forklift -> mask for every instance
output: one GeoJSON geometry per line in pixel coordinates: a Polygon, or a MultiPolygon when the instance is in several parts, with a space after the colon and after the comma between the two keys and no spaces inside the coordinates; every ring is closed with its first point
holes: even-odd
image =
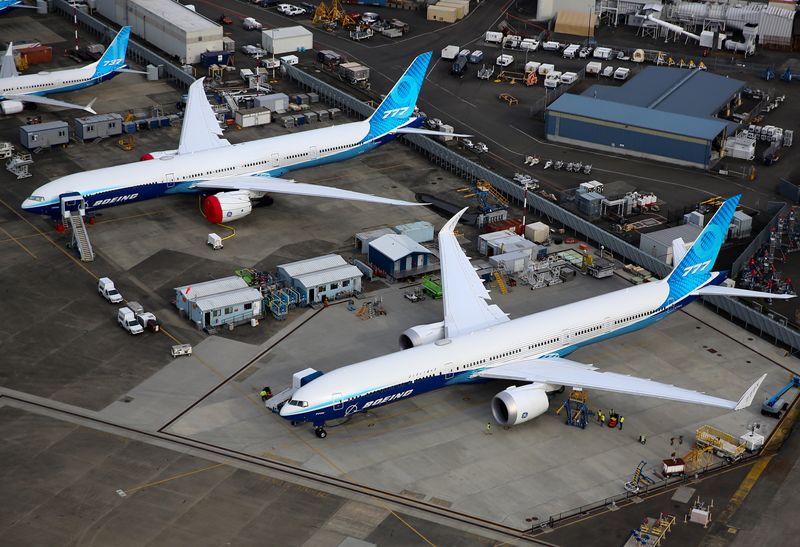
{"type": "Polygon", "coordinates": [[[780,418],[783,411],[788,409],[789,403],[782,396],[788,391],[793,388],[800,388],[800,376],[794,375],[789,383],[788,383],[774,395],[762,403],[761,414],[765,416],[776,418],[780,418]]]}

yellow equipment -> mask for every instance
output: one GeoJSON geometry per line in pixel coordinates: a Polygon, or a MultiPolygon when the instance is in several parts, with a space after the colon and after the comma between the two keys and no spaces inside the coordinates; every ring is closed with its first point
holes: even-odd
{"type": "Polygon", "coordinates": [[[328,9],[324,1],[321,1],[317,7],[315,11],[314,16],[312,20],[312,24],[317,25],[325,24],[330,22],[328,15],[328,9]]]}
{"type": "Polygon", "coordinates": [[[495,280],[500,291],[503,295],[507,294],[508,290],[507,286],[504,279],[503,279],[502,275],[499,271],[495,271],[494,276],[495,280]]]}
{"type": "Polygon", "coordinates": [[[499,99],[505,102],[510,106],[516,105],[520,101],[514,97],[507,93],[502,93],[499,95],[499,99]]]}
{"type": "Polygon", "coordinates": [[[127,151],[132,151],[135,147],[135,140],[133,135],[128,134],[118,139],[117,144],[122,150],[127,151]]]}

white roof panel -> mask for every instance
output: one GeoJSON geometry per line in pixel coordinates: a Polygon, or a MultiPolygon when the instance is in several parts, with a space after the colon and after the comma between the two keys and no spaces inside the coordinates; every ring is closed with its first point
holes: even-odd
{"type": "Polygon", "coordinates": [[[262,299],[261,292],[257,289],[248,287],[210,295],[202,298],[199,298],[194,302],[197,306],[203,312],[244,303],[256,302],[262,299]]]}
{"type": "Polygon", "coordinates": [[[213,29],[220,29],[221,35],[221,26],[215,22],[211,20],[175,1],[169,0],[129,0],[130,4],[138,5],[143,9],[157,16],[168,23],[187,32],[208,30],[213,29]]]}
{"type": "Polygon", "coordinates": [[[317,257],[280,265],[277,267],[282,270],[290,277],[294,278],[301,275],[320,271],[348,264],[340,255],[333,254],[317,257]]]}
{"type": "Polygon", "coordinates": [[[369,243],[371,249],[373,248],[393,261],[399,260],[407,256],[412,253],[418,253],[433,254],[432,252],[413,240],[407,236],[400,234],[386,234],[376,239],[369,243]]]}
{"type": "Polygon", "coordinates": [[[264,35],[270,36],[273,40],[277,40],[289,38],[312,36],[312,32],[302,26],[295,26],[291,27],[285,27],[270,29],[262,31],[264,35]]]}
{"type": "Polygon", "coordinates": [[[201,298],[210,295],[248,287],[247,283],[240,276],[231,276],[223,278],[192,284],[175,288],[175,290],[180,292],[190,299],[201,298]]]}
{"type": "Polygon", "coordinates": [[[358,278],[362,277],[362,272],[355,266],[349,265],[340,266],[295,277],[294,279],[305,287],[308,288],[325,285],[334,282],[340,282],[344,280],[358,278]]]}

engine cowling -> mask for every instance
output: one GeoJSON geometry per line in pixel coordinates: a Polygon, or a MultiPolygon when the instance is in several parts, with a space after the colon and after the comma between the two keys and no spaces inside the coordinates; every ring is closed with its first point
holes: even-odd
{"type": "Polygon", "coordinates": [[[528,421],[546,412],[549,406],[549,400],[547,396],[546,385],[542,384],[532,384],[521,387],[512,386],[497,394],[493,399],[491,405],[492,413],[496,421],[502,426],[514,426],[528,421]]]}
{"type": "Polygon", "coordinates": [[[143,154],[140,158],[140,161],[147,161],[157,159],[168,156],[175,156],[178,151],[176,150],[167,150],[165,151],[156,151],[143,154]]]}
{"type": "Polygon", "coordinates": [[[435,323],[415,326],[408,329],[401,334],[399,340],[399,345],[403,350],[435,342],[444,338],[444,321],[435,323]]]}
{"type": "Polygon", "coordinates": [[[234,221],[244,217],[251,213],[252,209],[252,203],[249,191],[231,191],[229,192],[221,192],[211,196],[206,197],[203,202],[203,212],[206,218],[211,222],[215,224],[226,222],[234,221]]]}
{"type": "Polygon", "coordinates": [[[13,100],[7,100],[0,102],[0,111],[5,115],[9,115],[18,113],[23,111],[24,105],[22,102],[13,100]]]}

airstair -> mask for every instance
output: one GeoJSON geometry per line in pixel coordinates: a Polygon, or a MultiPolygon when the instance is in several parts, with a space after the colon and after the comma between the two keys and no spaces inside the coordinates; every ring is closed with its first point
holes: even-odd
{"type": "Polygon", "coordinates": [[[86,202],[78,192],[63,194],[60,197],[62,218],[64,222],[72,231],[72,239],[69,245],[72,248],[77,248],[82,261],[86,262],[90,262],[94,260],[95,256],[84,220],[86,209],[86,202]]]}
{"type": "Polygon", "coordinates": [[[502,295],[507,294],[508,288],[502,275],[500,271],[495,271],[493,274],[497,285],[502,295]]]}
{"type": "MultiPolygon", "coordinates": [[[[30,177],[29,166],[34,163],[30,153],[14,153],[12,147],[10,152],[0,148],[0,157],[5,158],[9,158],[5,165],[7,170],[16,176],[18,180],[30,177]],[[6,155],[10,153],[11,151],[12,155],[6,155]]],[[[5,145],[10,143],[1,143],[5,145]]]]}

